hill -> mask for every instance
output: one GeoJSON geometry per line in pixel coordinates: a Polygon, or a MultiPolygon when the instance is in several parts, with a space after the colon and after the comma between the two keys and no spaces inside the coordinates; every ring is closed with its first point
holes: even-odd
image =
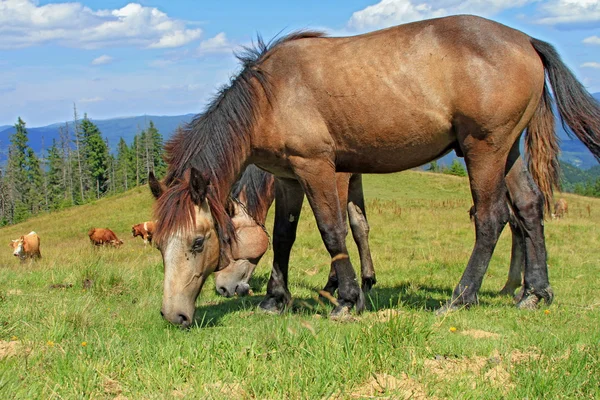
{"type": "MultiPolygon", "coordinates": [[[[35,229],[41,236],[43,258],[40,262],[20,264],[5,246],[0,255],[0,398],[373,398],[460,398],[475,391],[481,399],[600,397],[600,330],[600,298],[597,289],[600,200],[564,194],[569,203],[569,216],[562,221],[545,221],[551,280],[556,296],[554,305],[534,312],[516,311],[510,298],[496,295],[506,278],[511,245],[509,232],[503,232],[480,291],[479,306],[437,318],[432,311],[448,298],[462,273],[473,246],[474,230],[467,213],[471,203],[467,178],[411,171],[364,178],[371,246],[378,282],[367,301],[369,310],[343,323],[326,318],[331,307],[319,301],[316,292],[328,278],[330,263],[310,209],[304,205],[290,262],[289,281],[295,303],[284,315],[266,315],[255,310],[265,293],[272,260],[272,249],[262,259],[251,282],[254,297],[224,299],[216,295],[212,279],[207,282],[197,303],[196,326],[186,332],[166,324],[160,317],[163,269],[159,252],[130,237],[131,224],[150,219],[152,200],[147,187],[67,210],[37,217],[21,224],[0,229],[0,244],[35,229]],[[111,227],[125,243],[120,249],[93,249],[85,233],[92,226],[111,227]]],[[[358,269],[358,254],[348,238],[351,257],[358,269]]],[[[272,215],[266,225],[272,227],[272,215]]]]}
{"type": "MultiPolygon", "coordinates": [[[[162,135],[167,138],[174,132],[177,127],[184,123],[188,122],[193,118],[194,114],[185,114],[187,115],[165,116],[161,116],[151,115],[117,118],[102,120],[92,120],[98,127],[105,138],[107,138],[113,152],[121,136],[125,139],[127,143],[131,143],[135,135],[148,126],[149,121],[152,121],[162,135]]],[[[43,146],[48,147],[51,145],[53,139],[59,139],[59,128],[65,126],[64,122],[41,127],[27,127],[32,148],[39,153],[43,146]]],[[[9,138],[15,131],[14,126],[0,128],[0,146],[5,149],[9,142],[9,138]]],[[[68,121],[71,134],[73,133],[73,121],[68,121]]]]}

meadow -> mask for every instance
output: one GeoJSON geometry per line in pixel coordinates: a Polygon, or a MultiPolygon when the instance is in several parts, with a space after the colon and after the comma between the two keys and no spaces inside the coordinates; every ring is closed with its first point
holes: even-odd
{"type": "MultiPolygon", "coordinates": [[[[269,277],[272,249],[262,259],[252,280],[253,297],[227,299],[217,296],[212,279],[207,282],[197,302],[196,325],[185,331],[164,322],[160,316],[163,270],[159,251],[130,236],[131,225],[150,219],[153,199],[146,186],[87,205],[41,216],[0,230],[0,294],[0,399],[62,399],[95,398],[122,399],[206,398],[215,399],[250,399],[459,398],[463,399],[536,398],[600,398],[600,295],[598,291],[600,271],[600,200],[558,193],[569,202],[569,215],[561,221],[545,221],[550,277],[556,301],[535,311],[516,310],[510,297],[497,295],[506,280],[510,258],[510,230],[504,230],[480,292],[480,306],[439,317],[433,311],[449,298],[462,273],[474,244],[474,228],[467,215],[471,202],[467,178],[413,171],[364,178],[371,246],[378,282],[368,300],[368,310],[342,323],[327,319],[331,306],[320,301],[317,292],[326,282],[330,262],[310,211],[305,201],[290,267],[290,289],[295,299],[293,309],[281,315],[267,315],[257,310],[269,277]],[[41,237],[42,261],[21,264],[11,253],[8,242],[34,229],[41,237]],[[91,247],[86,233],[90,227],[110,227],[126,243],[119,249],[91,247]]],[[[358,270],[357,250],[349,237],[351,256],[358,270]]],[[[266,226],[272,228],[272,214],[266,226]]]]}

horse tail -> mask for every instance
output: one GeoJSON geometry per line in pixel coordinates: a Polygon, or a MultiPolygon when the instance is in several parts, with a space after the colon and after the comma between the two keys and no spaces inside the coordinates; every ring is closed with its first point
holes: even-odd
{"type": "MultiPolygon", "coordinates": [[[[547,78],[552,89],[562,123],[569,135],[571,134],[565,125],[569,127],[572,132],[592,153],[600,162],[600,105],[577,79],[564,63],[552,45],[531,37],[531,44],[538,54],[543,64],[547,78]]],[[[554,129],[554,118],[552,108],[552,98],[545,83],[541,100],[527,129],[526,141],[529,169],[545,198],[546,209],[550,210],[553,187],[559,187],[560,169],[558,158],[559,149],[559,140],[554,129]]]]}

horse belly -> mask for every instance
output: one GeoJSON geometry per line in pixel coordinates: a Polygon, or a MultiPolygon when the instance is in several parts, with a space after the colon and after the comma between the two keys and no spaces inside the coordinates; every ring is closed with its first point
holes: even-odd
{"type": "Polygon", "coordinates": [[[412,168],[417,167],[440,157],[452,150],[455,139],[449,134],[429,137],[421,136],[410,138],[401,137],[396,140],[384,140],[373,143],[365,143],[361,146],[356,146],[339,148],[336,154],[336,167],[338,171],[360,173],[386,173],[397,172],[412,168]]]}

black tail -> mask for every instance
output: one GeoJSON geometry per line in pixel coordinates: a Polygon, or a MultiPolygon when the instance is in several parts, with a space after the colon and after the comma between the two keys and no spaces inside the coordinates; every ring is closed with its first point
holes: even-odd
{"type": "Polygon", "coordinates": [[[548,79],[552,88],[563,126],[567,125],[575,135],[592,153],[600,163],[600,104],[583,86],[563,62],[553,46],[545,42],[532,38],[530,42],[539,55],[545,68],[548,79]]]}

